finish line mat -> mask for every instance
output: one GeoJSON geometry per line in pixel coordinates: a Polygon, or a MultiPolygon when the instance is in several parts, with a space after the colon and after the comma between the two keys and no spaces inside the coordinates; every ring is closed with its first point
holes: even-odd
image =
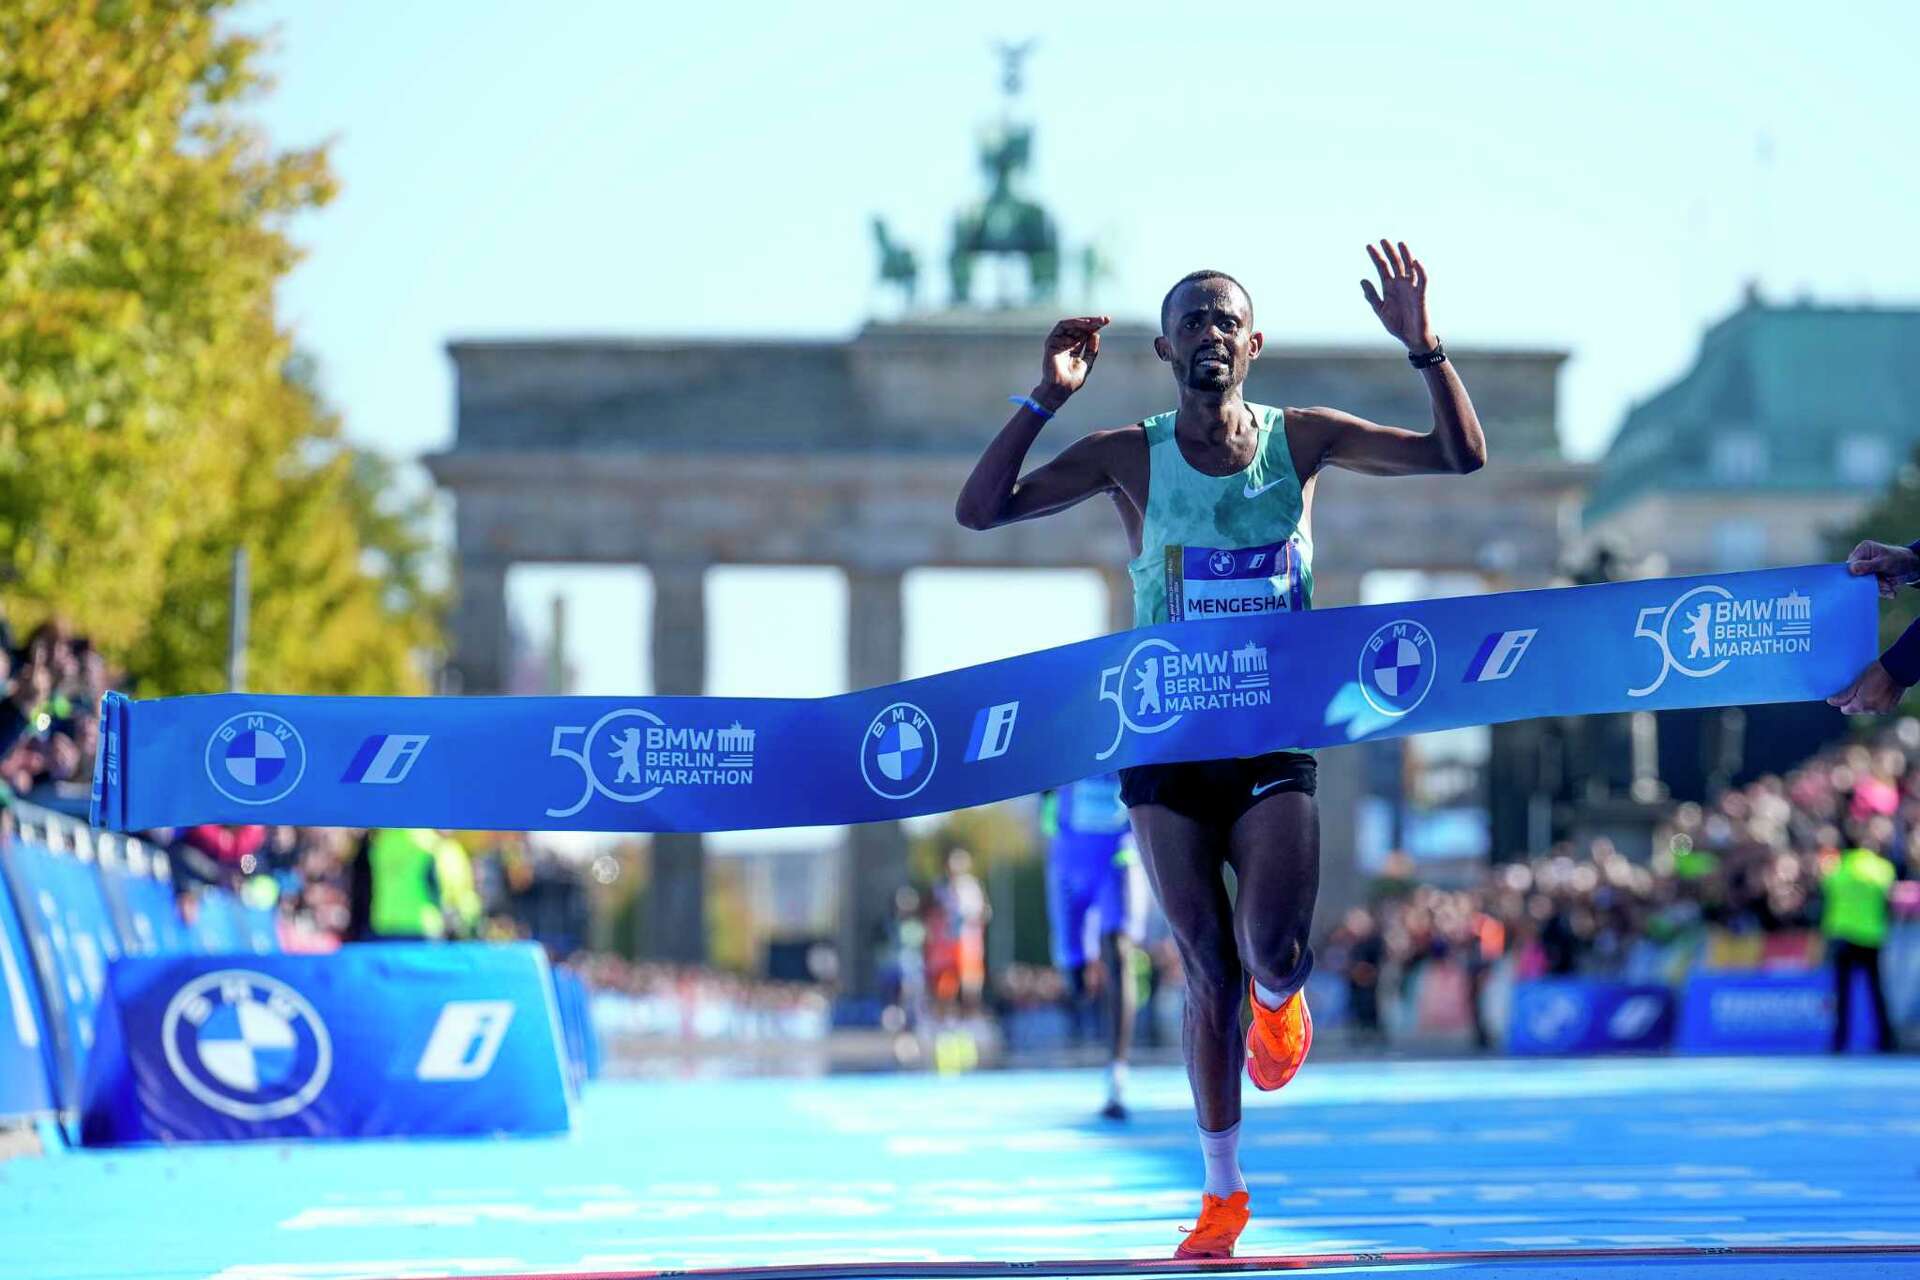
{"type": "MultiPolygon", "coordinates": [[[[65,1154],[0,1162],[0,1280],[327,1280],[759,1270],[811,1277],[877,1266],[888,1276],[1049,1273],[1058,1260],[1092,1260],[1093,1274],[1158,1274],[1197,1208],[1200,1167],[1186,1082],[1178,1069],[1136,1068],[1129,1124],[1100,1121],[1103,1081],[1097,1071],[605,1082],[586,1091],[569,1138],[206,1146],[65,1154]]],[[[1772,1280],[1920,1275],[1920,1095],[1920,1059],[1669,1059],[1310,1064],[1280,1095],[1248,1095],[1242,1154],[1255,1209],[1235,1272],[1257,1265],[1327,1275],[1762,1277],[1772,1280]]]]}
{"type": "Polygon", "coordinates": [[[1920,1242],[1911,1245],[1855,1246],[1538,1249],[1439,1252],[1419,1251],[1236,1258],[1204,1261],[1111,1259],[930,1264],[867,1264],[825,1263],[795,1266],[605,1272],[560,1272],[482,1277],[477,1280],[653,1280],[669,1277],[703,1280],[993,1280],[1003,1277],[1125,1277],[1149,1275],[1272,1274],[1285,1272],[1444,1271],[1472,1270],[1483,1275],[1496,1272],[1510,1276],[1565,1274],[1553,1268],[1629,1271],[1636,1275],[1703,1274],[1707,1265],[1723,1276],[1736,1266],[1773,1276],[1794,1275],[1871,1274],[1871,1269],[1892,1267],[1881,1274],[1900,1275],[1920,1273],[1920,1242]]]}

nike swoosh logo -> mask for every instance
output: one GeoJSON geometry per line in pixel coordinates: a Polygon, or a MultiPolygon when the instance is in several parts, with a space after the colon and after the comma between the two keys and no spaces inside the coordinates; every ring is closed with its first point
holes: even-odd
{"type": "Polygon", "coordinates": [[[1245,497],[1251,499],[1285,482],[1286,477],[1282,477],[1272,480],[1257,488],[1253,487],[1250,480],[1242,490],[1245,497]]]}
{"type": "Polygon", "coordinates": [[[1252,788],[1252,796],[1259,797],[1267,791],[1284,784],[1287,779],[1280,779],[1265,784],[1257,785],[1252,788]]]}

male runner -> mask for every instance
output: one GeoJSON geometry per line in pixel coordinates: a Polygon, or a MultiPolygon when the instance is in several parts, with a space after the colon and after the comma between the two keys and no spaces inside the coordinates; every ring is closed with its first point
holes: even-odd
{"type": "Polygon", "coordinates": [[[1124,1094],[1135,1004],[1132,970],[1133,950],[1144,934],[1144,890],[1136,887],[1137,854],[1128,838],[1128,814],[1120,796],[1119,778],[1111,772],[1078,781],[1042,796],[1042,828],[1048,839],[1047,889],[1054,965],[1067,977],[1076,1019],[1089,994],[1090,959],[1085,940],[1090,925],[1097,929],[1100,955],[1106,970],[1103,1002],[1109,1021],[1108,1101],[1101,1114],[1114,1121],[1127,1119],[1124,1094]]]}
{"type": "MultiPolygon", "coordinates": [[[[1273,408],[1244,402],[1241,385],[1263,345],[1247,290],[1224,272],[1200,270],[1181,279],[1163,300],[1156,354],[1172,368],[1179,408],[1121,428],[1091,432],[1024,476],[1020,467],[1042,427],[1085,382],[1098,355],[1105,315],[1062,320],[1046,337],[1041,380],[985,451],[959,496],[955,515],[966,528],[986,529],[1063,510],[1099,493],[1111,497],[1130,538],[1136,627],[1170,621],[1168,577],[1197,554],[1204,566],[1213,551],[1262,550],[1272,577],[1240,580],[1249,596],[1234,612],[1308,607],[1312,598],[1310,508],[1315,478],[1328,465],[1380,476],[1473,471],[1485,463],[1485,440],[1463,384],[1443,353],[1427,316],[1427,274],[1406,244],[1367,246],[1379,281],[1362,281],[1363,294],[1388,333],[1405,345],[1432,398],[1433,429],[1426,433],[1380,425],[1329,408],[1273,408]]],[[[1122,790],[1147,870],[1177,941],[1187,984],[1183,1041],[1206,1169],[1200,1218],[1176,1256],[1228,1257],[1249,1215],[1237,1159],[1240,1058],[1258,1088],[1278,1089],[1297,1072],[1311,1043],[1311,1022],[1301,993],[1313,961],[1307,941],[1319,876],[1315,762],[1309,753],[1282,751],[1252,758],[1123,769],[1122,790]],[[1241,993],[1251,981],[1252,1035],[1242,1040],[1241,993]],[[1222,871],[1234,868],[1238,895],[1229,900],[1222,871]]]]}

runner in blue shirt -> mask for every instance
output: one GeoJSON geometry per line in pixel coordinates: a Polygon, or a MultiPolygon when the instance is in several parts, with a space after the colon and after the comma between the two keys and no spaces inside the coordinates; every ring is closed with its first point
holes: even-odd
{"type": "Polygon", "coordinates": [[[1104,1000],[1111,1033],[1108,1073],[1109,1095],[1102,1115],[1114,1120],[1127,1118],[1124,1094],[1135,1005],[1132,972],[1133,953],[1144,932],[1145,894],[1117,774],[1108,773],[1084,779],[1042,796],[1041,829],[1048,838],[1048,898],[1054,964],[1067,978],[1076,1007],[1089,996],[1089,934],[1094,933],[1106,973],[1104,1000]]]}

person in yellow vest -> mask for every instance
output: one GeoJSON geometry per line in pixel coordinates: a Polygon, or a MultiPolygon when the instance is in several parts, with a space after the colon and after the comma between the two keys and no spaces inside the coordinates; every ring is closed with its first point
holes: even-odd
{"type": "Polygon", "coordinates": [[[1835,1053],[1845,1052],[1854,971],[1864,971],[1876,1026],[1876,1048],[1884,1053],[1897,1047],[1888,1015],[1880,971],[1880,956],[1889,928],[1888,900],[1896,875],[1894,865],[1862,840],[1842,854],[1836,866],[1822,878],[1823,907],[1822,927],[1835,980],[1835,1020],[1832,1048],[1835,1053]]]}
{"type": "Polygon", "coordinates": [[[479,936],[484,915],[483,904],[477,885],[471,857],[464,845],[450,835],[437,834],[434,847],[436,874],[440,892],[440,900],[449,935],[456,938],[470,939],[479,936]]]}
{"type": "Polygon", "coordinates": [[[363,868],[357,869],[356,880],[366,888],[367,902],[365,929],[360,935],[370,940],[439,939],[446,934],[438,869],[440,835],[430,829],[382,829],[369,832],[360,852],[363,868]]]}

